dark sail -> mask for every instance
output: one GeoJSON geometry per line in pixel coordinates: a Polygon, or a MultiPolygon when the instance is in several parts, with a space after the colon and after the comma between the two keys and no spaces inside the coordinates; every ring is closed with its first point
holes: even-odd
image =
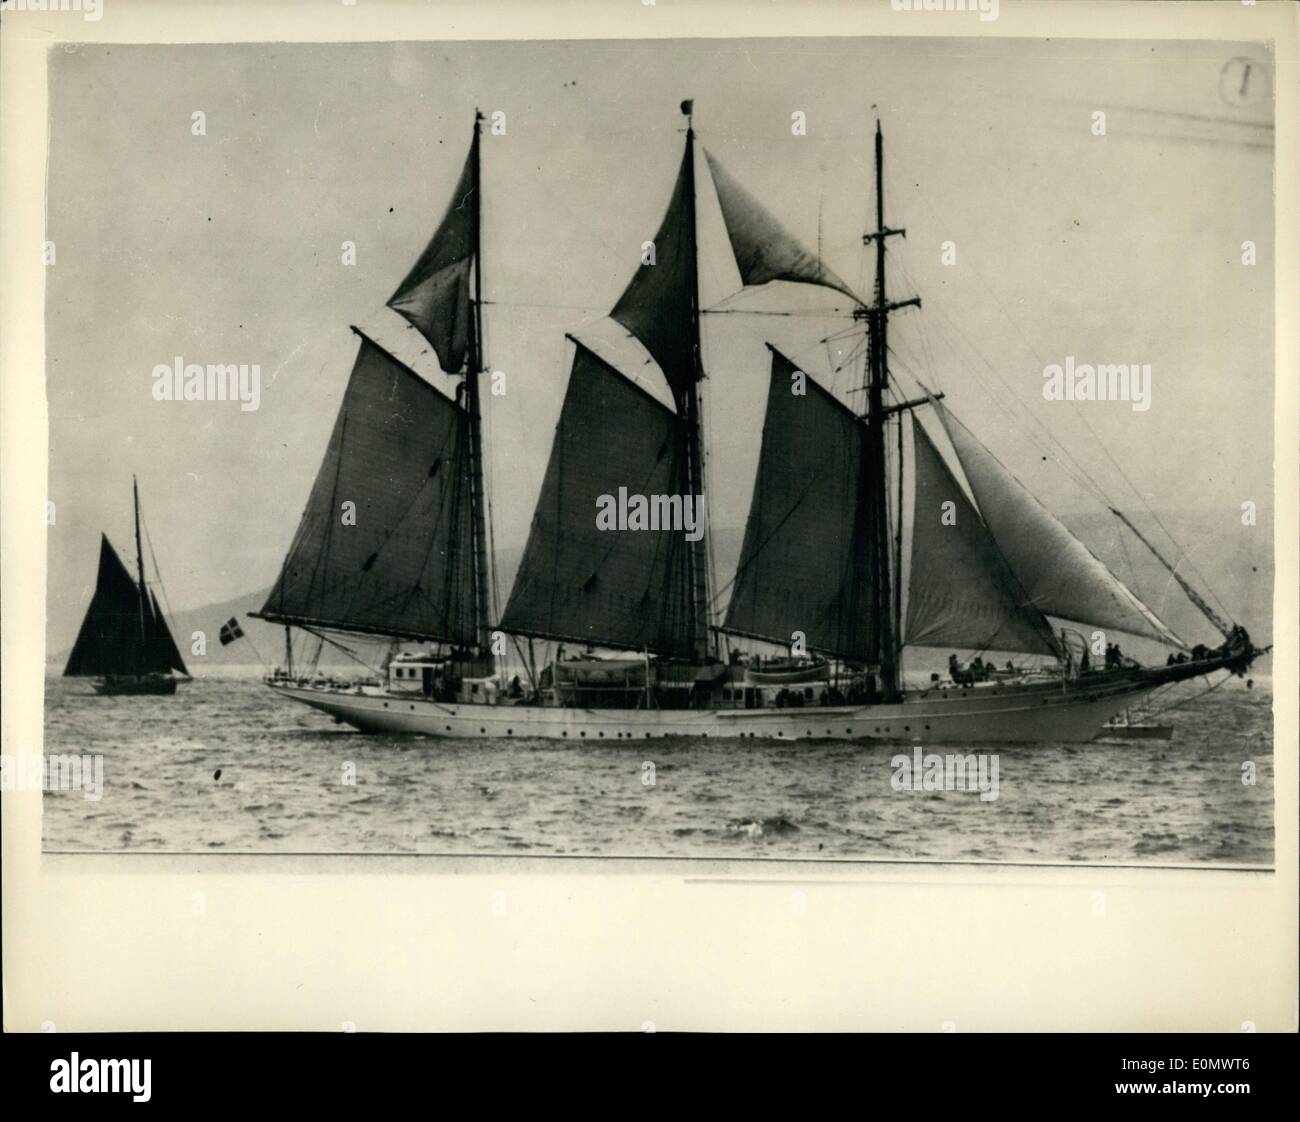
{"type": "Polygon", "coordinates": [[[431,343],[445,372],[455,374],[464,367],[472,329],[471,278],[475,239],[474,233],[478,202],[474,196],[479,137],[476,128],[470,154],[444,217],[424,252],[388,302],[389,306],[409,320],[431,343]]]}
{"type": "Polygon", "coordinates": [[[351,631],[470,644],[476,639],[467,424],[466,412],[363,335],[360,348],[327,451],[284,566],[260,615],[266,619],[351,631]]]}
{"type": "Polygon", "coordinates": [[[151,662],[187,675],[188,671],[171,633],[155,594],[151,590],[149,600],[151,609],[148,627],[151,648],[149,658],[151,662]]]}
{"type": "Polygon", "coordinates": [[[505,631],[628,649],[646,648],[661,655],[685,657],[691,655],[689,543],[680,530],[598,529],[596,518],[600,496],[618,496],[620,487],[642,496],[678,494],[680,434],[677,416],[582,345],[578,343],[568,387],[528,541],[501,625],[505,631]]]}
{"type": "Polygon", "coordinates": [[[868,576],[865,566],[864,494],[866,481],[864,427],[854,413],[808,376],[801,379],[804,394],[795,394],[797,367],[773,348],[770,385],[757,475],[735,585],[725,625],[726,631],[788,645],[799,631],[809,649],[865,663],[873,649],[867,615],[868,576]]]}
{"type": "Polygon", "coordinates": [[[675,395],[683,394],[697,378],[696,351],[698,344],[695,309],[697,264],[695,223],[693,143],[688,142],[667,211],[654,241],[654,264],[642,264],[609,315],[639,339],[661,369],[675,395]]]}
{"type": "Polygon", "coordinates": [[[730,243],[743,284],[747,286],[758,286],[777,280],[812,284],[834,289],[845,294],[856,305],[862,303],[846,283],[823,264],[782,226],[780,222],[765,208],[706,151],[705,156],[714,184],[730,243]]]}
{"type": "Polygon", "coordinates": [[[1021,652],[1048,655],[1056,653],[1049,624],[1038,611],[1004,560],[989,530],[922,426],[913,420],[915,480],[909,601],[904,641],[907,645],[1021,652]]]}
{"type": "Polygon", "coordinates": [[[1014,477],[948,409],[937,405],[936,411],[944,426],[982,514],[1003,556],[1040,611],[1046,615],[1143,636],[1182,647],[1184,643],[1014,477]]]}
{"type": "Polygon", "coordinates": [[[166,660],[161,660],[144,637],[149,626],[147,616],[142,620],[142,604],[137,583],[129,574],[107,538],[103,535],[95,592],[64,671],[65,676],[133,675],[166,671],[169,667],[166,660]]]}

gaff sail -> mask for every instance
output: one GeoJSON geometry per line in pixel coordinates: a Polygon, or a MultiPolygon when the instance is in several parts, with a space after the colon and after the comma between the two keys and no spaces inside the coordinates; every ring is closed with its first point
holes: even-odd
{"type": "Polygon", "coordinates": [[[678,416],[580,343],[576,344],[570,378],[527,544],[501,624],[508,633],[589,643],[605,647],[648,650],[667,657],[690,657],[692,650],[690,543],[681,529],[599,529],[596,518],[602,496],[617,496],[621,488],[643,497],[678,493],[683,436],[678,416]]]}
{"type": "Polygon", "coordinates": [[[345,395],[308,503],[278,579],[259,615],[268,620],[355,632],[471,644],[477,639],[466,411],[359,332],[361,343],[345,395]]]}
{"type": "Polygon", "coordinates": [[[867,603],[869,593],[865,542],[866,468],[864,427],[854,412],[806,375],[796,381],[797,367],[772,347],[770,381],[759,462],[737,575],[723,630],[788,646],[801,634],[807,648],[863,663],[875,648],[869,630],[867,603]]]}

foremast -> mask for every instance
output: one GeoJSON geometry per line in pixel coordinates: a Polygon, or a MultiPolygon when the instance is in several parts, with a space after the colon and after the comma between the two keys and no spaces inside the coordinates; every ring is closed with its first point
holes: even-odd
{"type": "Polygon", "coordinates": [[[387,303],[424,338],[436,354],[438,368],[458,384],[452,396],[357,327],[360,344],[336,422],[299,526],[265,606],[254,616],[304,629],[324,640],[326,630],[447,645],[474,664],[474,673],[490,673],[493,662],[490,516],[485,485],[481,375],[486,371],[483,322],[481,115],[476,109],[471,146],[449,204],[429,243],[387,303]]]}
{"type": "Polygon", "coordinates": [[[470,160],[472,169],[471,216],[473,266],[473,283],[464,386],[467,418],[468,460],[470,479],[474,597],[478,657],[492,666],[492,661],[488,517],[484,481],[481,400],[481,377],[485,370],[482,316],[482,236],[481,125],[484,115],[476,109],[470,160]]]}

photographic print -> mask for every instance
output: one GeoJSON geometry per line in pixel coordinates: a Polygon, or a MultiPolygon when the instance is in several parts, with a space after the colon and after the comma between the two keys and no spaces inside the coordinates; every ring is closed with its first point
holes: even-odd
{"type": "Polygon", "coordinates": [[[1273,57],[1262,43],[961,38],[970,11],[935,38],[56,45],[49,54],[46,317],[49,477],[43,849],[52,853],[456,855],[1271,867],[1274,859],[1272,694],[1274,326],[1273,57]]]}

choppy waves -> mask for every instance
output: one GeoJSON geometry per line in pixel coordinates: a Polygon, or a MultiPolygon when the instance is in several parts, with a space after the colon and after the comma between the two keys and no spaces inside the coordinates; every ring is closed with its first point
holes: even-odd
{"type": "Polygon", "coordinates": [[[103,753],[105,790],[97,803],[69,790],[45,797],[44,838],[49,851],[504,854],[1032,861],[1272,864],[1273,794],[1271,696],[1233,684],[1163,718],[1176,726],[1174,740],[1006,747],[1000,750],[1000,790],[994,802],[965,791],[897,791],[892,786],[894,746],[853,746],[841,742],[663,741],[639,749],[523,740],[494,743],[362,736],[245,680],[197,679],[174,698],[100,698],[83,682],[51,679],[46,692],[46,753],[103,753]],[[1241,782],[1245,763],[1254,764],[1255,784],[1241,782]],[[646,760],[655,763],[653,786],[643,783],[646,760]]]}

